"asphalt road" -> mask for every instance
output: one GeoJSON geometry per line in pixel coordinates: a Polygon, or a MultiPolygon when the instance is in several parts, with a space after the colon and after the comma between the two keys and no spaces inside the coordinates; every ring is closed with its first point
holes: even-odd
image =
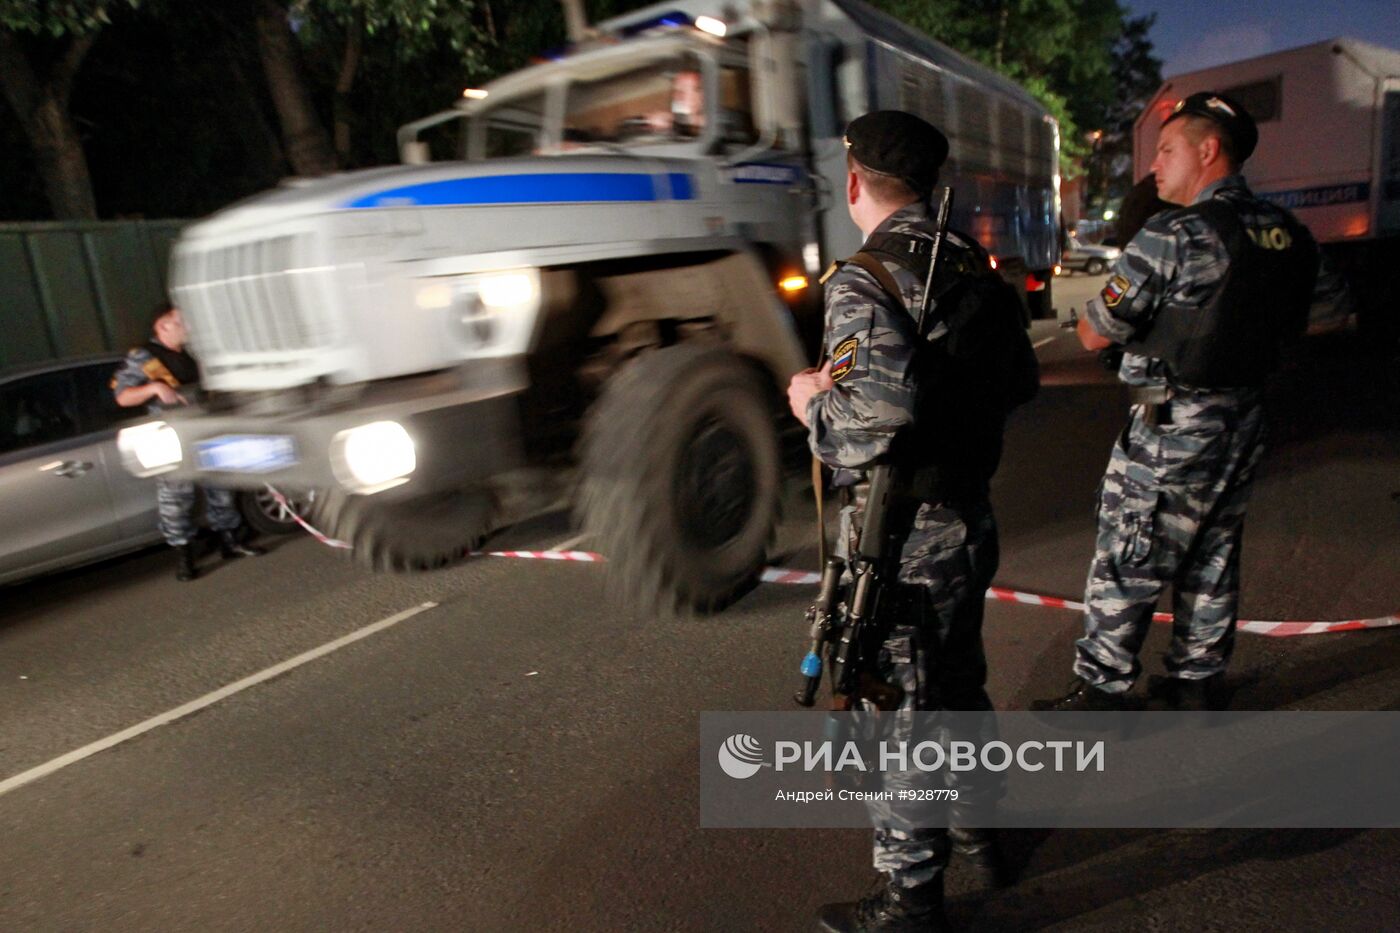
{"type": "MultiPolygon", "coordinates": [[[[222,930],[805,929],[820,902],[862,894],[870,881],[868,833],[856,831],[703,831],[698,828],[698,711],[788,708],[810,589],[765,585],[717,618],[679,623],[640,618],[608,602],[598,565],[484,559],[420,576],[367,576],[307,537],[281,540],[269,557],[220,565],[194,584],[175,584],[169,553],[158,550],[0,591],[0,783],[402,612],[436,605],[0,795],[0,930],[222,930]]],[[[1332,831],[1034,831],[1006,835],[1019,882],[991,896],[974,893],[956,864],[950,872],[950,915],[965,929],[1378,929],[1400,925],[1400,833],[1347,829],[1332,831]]],[[[1341,619],[1384,615],[1400,609],[1400,431],[1396,431],[1396,371],[1343,335],[1315,340],[1274,391],[1272,449],[1251,504],[1242,614],[1253,619],[1341,619]]],[[[1126,409],[1120,388],[1067,334],[1047,322],[1035,326],[1047,387],[1014,418],[995,492],[1004,548],[998,584],[1077,598],[1091,551],[1093,492],[1126,409]]],[[[1241,635],[1230,679],[1237,709],[1400,709],[1400,629],[1280,639],[1241,635]]],[[[1078,618],[1065,611],[993,602],[986,626],[993,700],[1010,710],[1065,687],[1078,618]]],[[[777,557],[784,566],[814,568],[810,507],[794,483],[777,557]]],[[[576,537],[563,514],[548,514],[500,534],[498,548],[544,548],[576,537]]],[[[1057,281],[1058,302],[1080,304],[1096,285],[1082,276],[1057,281]]],[[[1155,630],[1143,658],[1155,672],[1167,632],[1155,630]]]]}

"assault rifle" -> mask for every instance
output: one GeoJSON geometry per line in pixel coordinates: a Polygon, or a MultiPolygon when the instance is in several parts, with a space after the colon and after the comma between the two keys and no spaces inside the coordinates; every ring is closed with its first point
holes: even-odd
{"type": "MultiPolygon", "coordinates": [[[[871,469],[863,523],[850,567],[851,581],[848,588],[841,583],[846,568],[841,558],[831,557],[824,566],[818,597],[805,616],[810,626],[811,647],[801,663],[802,687],[793,697],[800,706],[813,707],[823,674],[823,654],[828,657],[831,676],[833,710],[849,711],[863,698],[883,710],[895,710],[904,697],[901,689],[880,679],[874,668],[883,634],[876,622],[880,601],[892,582],[898,557],[887,526],[898,478],[898,467],[882,462],[871,469]]],[[[952,188],[944,188],[941,196],[922,299],[915,321],[919,339],[926,339],[930,314],[936,304],[932,298],[933,285],[946,234],[953,198],[952,188]]]]}

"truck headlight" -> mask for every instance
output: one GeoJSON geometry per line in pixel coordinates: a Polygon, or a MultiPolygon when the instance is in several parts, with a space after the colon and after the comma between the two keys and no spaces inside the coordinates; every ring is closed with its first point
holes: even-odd
{"type": "Polygon", "coordinates": [[[138,477],[148,477],[174,469],[182,462],[183,456],[181,444],[177,432],[162,420],[122,429],[117,434],[117,446],[127,469],[138,477]]]}
{"type": "Polygon", "coordinates": [[[538,271],[531,269],[481,275],[477,280],[478,292],[482,305],[489,311],[506,312],[519,309],[533,312],[537,307],[540,295],[538,271]]]}
{"type": "MultiPolygon", "coordinates": [[[[534,267],[461,276],[452,281],[453,296],[450,306],[450,331],[465,358],[512,356],[527,352],[542,302],[541,272],[534,267]]],[[[416,293],[420,307],[432,303],[438,294],[425,285],[416,293]]]]}
{"type": "Polygon", "coordinates": [[[416,468],[416,449],[412,438],[401,424],[391,421],[382,421],[359,426],[338,433],[332,441],[331,450],[332,467],[338,481],[352,491],[364,494],[377,492],[402,484],[416,468]]]}

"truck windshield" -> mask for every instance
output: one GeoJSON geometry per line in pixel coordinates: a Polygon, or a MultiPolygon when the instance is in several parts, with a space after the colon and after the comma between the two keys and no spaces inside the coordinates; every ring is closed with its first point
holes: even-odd
{"type": "Polygon", "coordinates": [[[484,112],[473,120],[473,156],[480,158],[498,158],[529,154],[540,150],[546,111],[546,95],[544,90],[510,99],[484,112]]]}
{"type": "MultiPolygon", "coordinates": [[[[652,145],[689,141],[704,136],[715,109],[707,98],[703,65],[697,56],[681,55],[597,76],[573,77],[563,88],[562,124],[556,133],[547,132],[550,118],[546,90],[514,96],[478,110],[473,118],[471,155],[476,158],[493,158],[536,153],[568,151],[596,145],[652,145]]],[[[719,71],[723,138],[729,143],[753,136],[746,75],[741,68],[727,67],[719,71]]]]}
{"type": "Polygon", "coordinates": [[[696,138],[704,131],[707,117],[703,75],[699,62],[688,59],[673,59],[592,80],[576,80],[567,87],[562,146],[592,143],[657,142],[696,138]]]}

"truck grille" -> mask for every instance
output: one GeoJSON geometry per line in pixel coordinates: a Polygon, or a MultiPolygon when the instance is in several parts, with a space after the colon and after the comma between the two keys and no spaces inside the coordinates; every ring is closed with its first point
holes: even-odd
{"type": "Polygon", "coordinates": [[[220,248],[181,250],[177,256],[174,282],[176,297],[190,319],[192,338],[202,357],[278,354],[324,347],[333,339],[323,311],[327,267],[313,263],[311,235],[298,234],[273,237],[220,248]]]}

